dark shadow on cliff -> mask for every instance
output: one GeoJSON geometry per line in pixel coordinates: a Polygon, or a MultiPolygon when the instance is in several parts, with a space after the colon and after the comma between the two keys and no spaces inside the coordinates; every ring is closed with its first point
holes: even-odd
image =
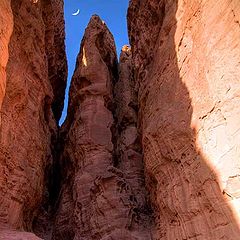
{"type": "MultiPolygon", "coordinates": [[[[176,49],[181,48],[182,40],[179,41],[179,46],[175,45],[177,19],[175,15],[178,8],[177,1],[131,1],[128,16],[129,32],[135,66],[135,76],[139,84],[139,125],[142,132],[142,137],[147,185],[155,213],[156,233],[153,238],[158,239],[230,239],[235,240],[239,239],[240,231],[226,196],[220,188],[218,177],[208,164],[208,160],[198,148],[196,143],[197,135],[196,130],[191,127],[194,107],[187,87],[180,76],[180,72],[176,49]]],[[[189,77],[184,81],[192,81],[189,77]]]]}

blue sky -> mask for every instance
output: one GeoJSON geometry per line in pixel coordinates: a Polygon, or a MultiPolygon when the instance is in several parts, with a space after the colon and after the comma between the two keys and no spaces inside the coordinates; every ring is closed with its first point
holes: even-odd
{"type": "Polygon", "coordinates": [[[82,37],[83,37],[84,31],[92,15],[95,14],[99,15],[105,22],[112,33],[115,39],[118,54],[118,56],[120,52],[123,45],[128,44],[128,40],[127,27],[126,17],[129,0],[64,0],[65,23],[66,33],[66,47],[68,63],[68,81],[66,93],[65,98],[65,104],[62,116],[59,123],[61,125],[66,118],[68,101],[68,92],[72,75],[74,71],[76,60],[77,55],[79,51],[82,37]],[[78,8],[80,11],[79,15],[75,16],[71,14],[77,11],[78,8]]]}

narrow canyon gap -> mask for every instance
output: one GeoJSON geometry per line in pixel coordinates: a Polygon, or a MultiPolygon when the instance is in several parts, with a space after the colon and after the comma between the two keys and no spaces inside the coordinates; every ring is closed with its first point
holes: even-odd
{"type": "Polygon", "coordinates": [[[3,0],[0,4],[0,41],[1,45],[0,72],[1,89],[0,170],[0,239],[93,240],[145,239],[164,240],[181,239],[216,240],[223,239],[238,240],[240,220],[239,205],[240,190],[239,155],[239,117],[240,27],[240,4],[238,0],[203,1],[195,0],[186,1],[180,0],[133,0],[129,2],[128,17],[128,28],[131,47],[124,46],[118,64],[114,40],[105,23],[97,16],[92,17],[85,32],[71,85],[68,114],[65,124],[59,129],[57,125],[63,104],[67,70],[65,57],[64,36],[63,5],[62,0],[12,1],[3,0]],[[54,8],[55,15],[48,16],[54,8]]]}

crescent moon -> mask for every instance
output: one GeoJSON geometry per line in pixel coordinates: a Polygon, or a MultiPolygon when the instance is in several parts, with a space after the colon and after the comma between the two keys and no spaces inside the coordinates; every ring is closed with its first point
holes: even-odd
{"type": "Polygon", "coordinates": [[[77,16],[80,12],[79,8],[75,13],[71,14],[74,16],[77,16]]]}

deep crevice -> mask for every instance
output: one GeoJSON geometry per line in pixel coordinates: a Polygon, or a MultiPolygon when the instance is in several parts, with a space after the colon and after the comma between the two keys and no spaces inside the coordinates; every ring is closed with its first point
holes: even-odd
{"type": "Polygon", "coordinates": [[[63,49],[65,45],[64,41],[65,39],[64,37],[65,31],[63,31],[58,27],[62,25],[57,21],[62,21],[61,14],[55,12],[54,8],[54,4],[49,0],[41,0],[42,12],[42,18],[45,25],[45,48],[48,64],[48,72],[49,80],[51,84],[53,92],[54,97],[51,106],[54,116],[57,122],[58,122],[61,116],[63,110],[66,85],[67,73],[67,63],[68,62],[64,61],[65,57],[65,52],[61,50],[63,49]],[[53,24],[53,14],[56,21],[53,24]],[[54,24],[54,27],[51,25],[54,24]]]}

